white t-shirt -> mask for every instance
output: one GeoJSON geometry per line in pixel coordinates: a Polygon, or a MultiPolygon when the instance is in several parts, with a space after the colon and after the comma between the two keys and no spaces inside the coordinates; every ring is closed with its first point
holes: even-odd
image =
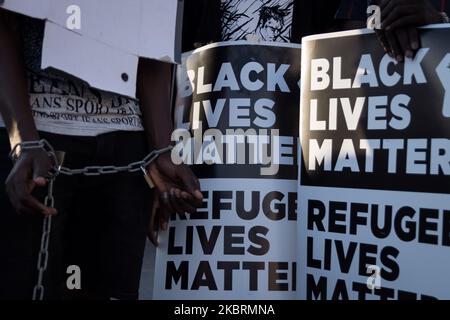
{"type": "MultiPolygon", "coordinates": [[[[87,136],[96,136],[100,134],[115,131],[142,131],[143,127],[139,105],[135,100],[115,94],[94,89],[80,82],[67,80],[59,80],[54,77],[50,78],[29,72],[29,88],[30,104],[37,129],[41,131],[64,135],[87,136]]],[[[5,126],[0,116],[0,128],[5,126]]]]}
{"type": "MultiPolygon", "coordinates": [[[[28,77],[30,104],[35,121],[38,130],[57,134],[83,136],[96,136],[100,134],[115,131],[143,131],[143,126],[141,113],[138,102],[133,99],[116,94],[95,89],[90,87],[82,81],[54,72],[46,70],[40,70],[44,25],[43,21],[25,17],[22,26],[24,45],[24,57],[28,72],[28,77]]],[[[0,128],[5,126],[0,116],[0,128]]]]}
{"type": "Polygon", "coordinates": [[[266,41],[291,42],[291,34],[294,0],[221,0],[222,26],[222,41],[233,40],[257,40],[266,41]]]}

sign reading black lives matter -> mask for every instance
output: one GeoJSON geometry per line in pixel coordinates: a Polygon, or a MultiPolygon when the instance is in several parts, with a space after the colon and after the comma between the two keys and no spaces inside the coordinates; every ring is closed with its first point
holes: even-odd
{"type": "Polygon", "coordinates": [[[300,46],[263,43],[255,44],[240,41],[211,44],[185,55],[177,77],[178,97],[175,109],[177,128],[172,138],[177,142],[174,150],[185,163],[190,164],[200,180],[204,198],[203,206],[196,214],[172,216],[169,225],[169,230],[159,236],[160,245],[157,251],[154,288],[154,299],[292,299],[296,297],[297,226],[298,126],[299,108],[300,46]]]}
{"type": "Polygon", "coordinates": [[[299,266],[298,279],[299,297],[303,299],[422,299],[439,298],[450,299],[450,139],[450,29],[440,27],[421,29],[422,48],[417,53],[414,60],[407,59],[405,63],[397,63],[384,53],[374,33],[356,31],[308,37],[303,40],[302,63],[301,142],[302,148],[299,196],[299,266]]]}

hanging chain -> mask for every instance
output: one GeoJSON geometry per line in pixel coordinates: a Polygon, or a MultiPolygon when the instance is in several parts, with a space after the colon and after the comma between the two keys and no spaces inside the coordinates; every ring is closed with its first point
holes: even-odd
{"type": "MultiPolygon", "coordinates": [[[[24,142],[17,144],[12,150],[9,157],[15,162],[23,151],[34,149],[40,149],[46,151],[54,165],[52,174],[49,179],[48,190],[44,203],[46,207],[54,208],[55,202],[53,195],[53,188],[56,177],[60,174],[68,176],[78,175],[93,176],[97,176],[111,174],[115,174],[121,172],[136,172],[142,170],[148,184],[152,187],[152,183],[145,169],[149,165],[160,155],[171,150],[173,146],[170,146],[150,152],[143,160],[131,163],[125,166],[89,166],[79,169],[70,169],[62,166],[62,160],[57,158],[57,154],[48,141],[44,140],[24,142]]],[[[48,266],[49,252],[49,247],[52,219],[51,214],[44,217],[42,230],[41,241],[37,264],[38,274],[38,279],[33,291],[33,300],[43,300],[45,289],[43,283],[44,274],[48,266]]]]}
{"type": "MultiPolygon", "coordinates": [[[[51,229],[52,219],[51,215],[44,216],[42,231],[40,248],[39,252],[37,265],[38,275],[38,279],[33,291],[33,300],[43,300],[44,294],[43,277],[48,265],[49,253],[48,247],[49,247],[51,229]]],[[[44,202],[45,206],[52,208],[54,208],[53,185],[54,185],[55,177],[52,177],[49,181],[48,188],[48,192],[44,202]]]]}

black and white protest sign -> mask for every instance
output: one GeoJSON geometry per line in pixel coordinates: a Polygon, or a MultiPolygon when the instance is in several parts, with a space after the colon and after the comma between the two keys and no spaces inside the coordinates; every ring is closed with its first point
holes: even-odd
{"type": "Polygon", "coordinates": [[[154,294],[156,299],[287,299],[296,297],[297,247],[297,175],[300,60],[300,47],[295,45],[282,45],[266,43],[255,44],[239,41],[212,44],[185,55],[177,77],[178,96],[175,109],[177,128],[172,137],[176,144],[174,151],[180,161],[191,165],[200,180],[204,198],[203,206],[196,214],[172,216],[167,232],[160,234],[156,260],[154,294]]]}
{"type": "Polygon", "coordinates": [[[448,270],[450,266],[450,72],[450,29],[441,27],[421,29],[421,48],[413,59],[398,63],[383,52],[374,32],[356,31],[316,36],[304,38],[302,57],[301,141],[302,145],[299,196],[299,266],[298,279],[299,297],[303,299],[407,299],[450,298],[448,270]]]}

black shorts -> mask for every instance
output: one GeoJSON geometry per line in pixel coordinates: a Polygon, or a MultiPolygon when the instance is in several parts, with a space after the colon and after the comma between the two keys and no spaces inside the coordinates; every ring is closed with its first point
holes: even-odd
{"type": "MultiPolygon", "coordinates": [[[[52,220],[49,263],[44,279],[45,299],[81,298],[86,299],[137,299],[152,196],[151,191],[145,181],[141,172],[90,177],[82,176],[58,176],[54,186],[55,203],[58,213],[52,220]],[[67,268],[72,265],[79,266],[81,271],[81,290],[68,290],[66,285],[67,277],[67,268]]],[[[38,213],[34,215],[17,215],[12,208],[3,187],[0,190],[0,299],[30,299],[37,279],[37,258],[39,249],[43,217],[38,213]]],[[[41,138],[47,139],[56,150],[66,151],[64,166],[72,168],[79,168],[90,165],[123,165],[143,159],[148,151],[145,137],[142,132],[113,132],[94,137],[80,137],[40,133],[41,138]]],[[[0,180],[3,184],[11,169],[11,163],[7,156],[10,149],[6,131],[0,129],[0,180]]],[[[37,190],[38,197],[43,200],[46,190],[37,190]]]]}

